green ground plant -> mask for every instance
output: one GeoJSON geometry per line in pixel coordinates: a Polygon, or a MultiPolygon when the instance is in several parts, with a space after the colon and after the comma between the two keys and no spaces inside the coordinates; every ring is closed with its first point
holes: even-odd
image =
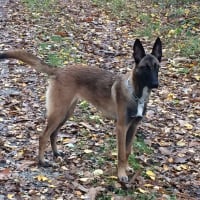
{"type": "Polygon", "coordinates": [[[49,10],[53,4],[57,3],[57,0],[42,0],[44,1],[38,0],[23,0],[23,1],[27,6],[27,7],[32,10],[43,11],[41,10],[45,11],[49,10]]]}

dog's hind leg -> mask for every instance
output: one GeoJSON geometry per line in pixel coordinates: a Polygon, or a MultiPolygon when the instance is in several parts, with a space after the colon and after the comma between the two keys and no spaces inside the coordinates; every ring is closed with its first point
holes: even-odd
{"type": "Polygon", "coordinates": [[[70,92],[70,88],[63,88],[65,89],[60,88],[58,84],[52,84],[47,91],[47,125],[44,132],[40,135],[39,142],[39,163],[40,165],[48,167],[49,163],[44,159],[44,153],[49,139],[51,139],[51,144],[54,155],[56,156],[59,154],[57,150],[56,142],[57,138],[57,133],[60,128],[73,112],[74,109],[76,104],[77,100],[74,96],[74,92],[71,92],[75,90],[71,90],[70,92]]]}
{"type": "Polygon", "coordinates": [[[74,110],[77,103],[77,100],[75,100],[70,107],[65,115],[64,119],[63,120],[56,130],[50,135],[50,140],[53,153],[53,154],[55,157],[62,156],[63,154],[63,153],[58,151],[57,148],[57,143],[56,145],[58,132],[60,128],[73,113],[74,110]]]}
{"type": "Polygon", "coordinates": [[[60,127],[65,117],[65,113],[63,110],[62,112],[55,109],[53,114],[48,117],[47,121],[47,125],[44,132],[40,135],[39,142],[39,164],[46,167],[49,166],[48,162],[46,162],[44,158],[44,154],[46,147],[47,144],[51,135],[56,132],[60,127]]]}

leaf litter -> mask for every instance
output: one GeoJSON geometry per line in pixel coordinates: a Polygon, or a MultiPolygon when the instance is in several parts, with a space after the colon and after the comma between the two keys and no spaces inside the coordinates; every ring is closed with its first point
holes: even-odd
{"type": "MultiPolygon", "coordinates": [[[[104,197],[110,197],[110,199],[133,199],[142,194],[154,194],[153,198],[168,199],[174,196],[178,199],[198,199],[200,195],[200,177],[199,173],[200,157],[199,94],[199,62],[197,53],[185,56],[184,51],[185,39],[183,35],[179,34],[178,25],[184,30],[191,30],[191,34],[199,34],[199,20],[194,17],[200,3],[195,2],[183,8],[181,15],[173,12],[172,7],[163,8],[157,16],[153,10],[162,5],[134,2],[137,10],[134,14],[135,19],[124,20],[112,15],[108,8],[98,6],[91,1],[61,1],[43,12],[38,9],[31,11],[22,1],[6,1],[1,10],[0,28],[2,33],[0,37],[0,44],[1,50],[13,48],[22,48],[32,51],[47,61],[57,64],[65,64],[75,62],[79,62],[117,72],[124,73],[130,70],[133,66],[132,51],[132,45],[135,38],[139,38],[144,42],[144,46],[150,50],[152,38],[160,36],[164,44],[164,56],[160,76],[160,86],[158,90],[154,91],[150,100],[147,115],[140,126],[138,131],[143,133],[146,143],[154,150],[151,155],[141,154],[134,148],[137,158],[143,167],[132,176],[128,185],[123,185],[117,182],[116,177],[116,148],[113,130],[114,123],[100,117],[98,111],[90,105],[82,105],[76,109],[74,116],[62,127],[58,143],[59,148],[65,153],[65,157],[56,161],[57,167],[46,169],[37,167],[38,135],[44,129],[45,117],[45,89],[47,85],[46,76],[26,67],[21,63],[14,61],[4,61],[0,63],[1,70],[0,113],[0,129],[1,133],[0,144],[0,199],[92,199],[104,197]],[[145,10],[150,12],[152,19],[159,21],[164,29],[155,29],[153,36],[143,36],[143,30],[146,25],[145,10]],[[194,19],[190,25],[190,18],[194,19]],[[165,28],[171,24],[170,29],[165,28]]],[[[48,158],[52,160],[50,146],[47,151],[48,158]]],[[[145,33],[149,32],[146,28],[145,33]]]]}

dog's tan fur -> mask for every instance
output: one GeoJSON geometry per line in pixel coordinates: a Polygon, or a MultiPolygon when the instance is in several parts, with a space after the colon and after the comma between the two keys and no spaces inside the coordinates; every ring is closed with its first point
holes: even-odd
{"type": "MultiPolygon", "coordinates": [[[[131,152],[132,145],[131,145],[139,122],[142,116],[132,116],[133,111],[132,108],[137,110],[138,102],[136,98],[133,98],[133,93],[138,97],[144,96],[144,100],[141,104],[146,107],[151,88],[147,88],[145,96],[145,90],[141,90],[139,81],[136,76],[136,70],[142,70],[139,61],[147,55],[137,56],[137,51],[134,55],[137,67],[125,76],[115,74],[98,68],[82,66],[77,64],[68,66],[65,68],[53,68],[46,64],[35,56],[22,50],[12,50],[0,54],[0,59],[9,58],[13,58],[18,59],[30,65],[37,70],[48,74],[50,78],[50,82],[48,87],[46,99],[47,113],[47,125],[44,131],[40,136],[39,141],[39,164],[46,166],[48,165],[44,158],[44,154],[47,143],[50,137],[52,149],[55,156],[59,155],[56,144],[58,130],[63,124],[72,114],[78,100],[83,99],[91,103],[104,113],[108,117],[114,119],[116,122],[116,126],[115,131],[117,136],[118,154],[118,176],[120,181],[127,181],[128,179],[125,171],[129,169],[128,162],[128,158],[131,152]],[[138,62],[138,57],[141,57],[138,62]]],[[[152,57],[154,64],[159,64],[158,60],[155,56],[148,54],[146,61],[152,57]]],[[[138,47],[143,49],[140,43],[138,47]]],[[[136,46],[134,50],[137,50],[137,44],[136,46]]],[[[145,59],[141,62],[145,63],[145,59]]],[[[138,51],[144,52],[139,49],[138,51]]]]}

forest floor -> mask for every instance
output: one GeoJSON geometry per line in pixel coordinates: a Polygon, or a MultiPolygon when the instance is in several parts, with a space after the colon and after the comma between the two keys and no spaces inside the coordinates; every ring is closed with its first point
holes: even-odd
{"type": "MultiPolygon", "coordinates": [[[[43,1],[35,0],[14,1],[10,0],[0,4],[0,51],[15,48],[22,48],[32,52],[42,58],[50,64],[61,67],[70,63],[81,63],[123,74],[131,70],[134,66],[134,61],[132,57],[132,47],[136,37],[141,40],[147,52],[151,52],[152,45],[157,37],[161,38],[163,45],[163,57],[159,74],[160,84],[158,90],[153,90],[148,107],[147,113],[140,126],[133,147],[134,152],[131,156],[130,163],[135,170],[134,174],[129,175],[129,182],[125,184],[119,183],[116,176],[117,152],[115,136],[113,132],[114,122],[103,118],[99,112],[85,101],[79,102],[74,114],[65,124],[60,131],[58,142],[59,149],[65,153],[65,157],[54,160],[58,167],[43,168],[37,166],[38,142],[38,136],[45,126],[45,92],[47,84],[47,76],[37,72],[20,62],[4,60],[0,62],[0,185],[0,200],[9,199],[59,199],[106,199],[127,200],[131,199],[190,200],[200,200],[200,82],[200,22],[199,1],[186,0],[182,1],[171,0],[165,1],[159,0],[155,1],[95,0],[47,0],[43,1]]],[[[49,160],[54,161],[49,144],[46,155],[49,160]]]]}

